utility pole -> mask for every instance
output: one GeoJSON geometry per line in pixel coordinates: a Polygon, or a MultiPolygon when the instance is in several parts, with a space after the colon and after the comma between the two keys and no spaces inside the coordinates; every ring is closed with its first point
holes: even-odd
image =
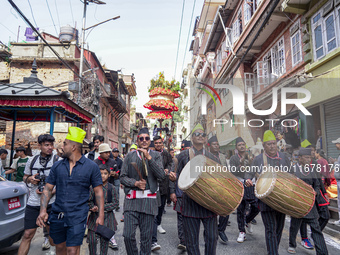
{"type": "Polygon", "coordinates": [[[86,27],[85,29],[86,19],[86,15],[87,3],[89,2],[97,4],[106,4],[106,3],[99,0],[83,0],[84,4],[83,19],[82,26],[82,30],[81,49],[80,61],[79,74],[79,82],[78,93],[77,104],[80,105],[81,97],[82,80],[83,76],[82,74],[83,70],[84,54],[85,37],[85,33],[86,27]]]}

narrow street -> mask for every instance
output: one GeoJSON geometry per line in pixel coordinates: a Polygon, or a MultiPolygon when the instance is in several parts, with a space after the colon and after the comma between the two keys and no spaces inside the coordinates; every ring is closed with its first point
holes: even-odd
{"type": "MultiPolygon", "coordinates": [[[[231,225],[227,227],[226,233],[229,239],[228,245],[224,245],[218,242],[217,249],[217,254],[223,254],[244,255],[242,254],[253,255],[266,254],[266,248],[264,234],[264,227],[260,215],[256,216],[257,224],[253,226],[254,231],[253,234],[247,234],[247,240],[243,243],[237,243],[236,241],[238,234],[236,215],[232,214],[230,217],[231,225]]],[[[159,251],[152,253],[156,255],[161,254],[171,255],[178,254],[186,254],[186,252],[182,252],[176,248],[178,244],[177,231],[177,223],[176,214],[172,207],[166,207],[166,214],[163,215],[162,224],[163,228],[167,231],[166,234],[158,234],[158,243],[162,247],[159,251]]],[[[116,239],[119,246],[119,250],[113,250],[110,248],[108,254],[121,255],[126,254],[123,237],[122,236],[124,223],[120,222],[123,210],[121,208],[119,212],[116,212],[116,218],[119,223],[116,235],[116,239]]],[[[43,239],[42,229],[38,229],[37,233],[32,243],[29,255],[56,255],[54,247],[47,251],[42,251],[41,246],[43,239]]],[[[330,255],[336,255],[340,254],[340,239],[324,233],[328,249],[330,255]]],[[[280,254],[284,255],[287,254],[289,233],[290,220],[287,216],[285,227],[280,245],[280,254]]],[[[12,255],[17,254],[17,250],[19,246],[20,242],[16,242],[12,247],[4,250],[0,250],[0,254],[7,255],[12,255]]],[[[298,239],[297,254],[315,254],[315,250],[307,250],[300,245],[300,236],[298,239]]],[[[200,248],[202,254],[204,254],[203,225],[201,225],[200,248]]],[[[85,237],[81,250],[81,255],[89,255],[85,237]]],[[[121,207],[123,201],[123,193],[121,189],[120,195],[121,207]]],[[[137,243],[139,239],[139,234],[137,230],[137,243]]]]}

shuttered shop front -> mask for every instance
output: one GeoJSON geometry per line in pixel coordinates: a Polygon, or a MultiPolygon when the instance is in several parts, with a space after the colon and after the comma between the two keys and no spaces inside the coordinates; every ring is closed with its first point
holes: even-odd
{"type": "Polygon", "coordinates": [[[338,158],[340,151],[337,150],[336,146],[331,141],[335,140],[340,137],[340,99],[339,99],[332,101],[324,105],[325,116],[326,138],[327,153],[328,157],[338,158]]]}

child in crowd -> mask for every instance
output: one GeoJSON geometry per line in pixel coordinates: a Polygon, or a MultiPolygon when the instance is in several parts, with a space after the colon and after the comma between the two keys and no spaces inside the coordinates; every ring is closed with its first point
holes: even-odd
{"type": "MultiPolygon", "coordinates": [[[[107,165],[99,165],[103,183],[104,203],[104,226],[109,228],[115,231],[117,230],[117,223],[114,212],[119,205],[117,192],[114,186],[108,182],[110,174],[110,169],[105,166],[107,165]]],[[[91,186],[89,202],[89,207],[91,212],[88,221],[88,230],[87,241],[89,244],[89,249],[90,255],[95,255],[97,248],[97,240],[95,231],[96,229],[96,222],[98,215],[98,207],[96,204],[94,191],[91,186]]],[[[102,237],[100,237],[100,255],[106,255],[108,251],[109,244],[114,249],[118,249],[118,246],[113,236],[109,242],[102,237]]]]}

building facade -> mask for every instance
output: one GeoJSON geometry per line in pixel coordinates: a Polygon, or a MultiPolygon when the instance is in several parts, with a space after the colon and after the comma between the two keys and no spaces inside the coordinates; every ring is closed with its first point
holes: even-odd
{"type": "Polygon", "coordinates": [[[238,135],[243,137],[249,146],[254,145],[258,138],[262,138],[263,132],[268,129],[284,133],[286,142],[297,148],[304,139],[308,139],[312,144],[316,144],[321,129],[323,147],[332,155],[337,154],[330,141],[336,139],[340,130],[334,130],[335,126],[339,127],[340,116],[336,112],[339,87],[334,84],[339,76],[337,55],[339,44],[339,28],[338,1],[311,1],[253,0],[251,1],[224,1],[215,9],[209,1],[205,1],[201,15],[197,20],[194,31],[194,38],[191,48],[193,55],[191,66],[189,87],[192,94],[190,104],[191,126],[198,122],[203,123],[209,137],[217,133],[223,152],[231,152],[234,148],[233,142],[238,135]],[[307,95],[295,93],[284,94],[285,89],[293,91],[293,88],[304,88],[311,92],[311,98],[302,105],[312,114],[308,115],[293,103],[281,108],[281,97],[284,96],[292,100],[301,100],[307,95]],[[218,88],[218,84],[227,84],[236,87],[245,96],[240,102],[234,101],[234,92],[226,88],[218,88]],[[202,88],[208,89],[207,84],[216,89],[217,93],[212,100],[202,88]],[[244,114],[234,114],[235,105],[244,105],[244,114]],[[328,81],[332,77],[332,82],[328,81]]]}

